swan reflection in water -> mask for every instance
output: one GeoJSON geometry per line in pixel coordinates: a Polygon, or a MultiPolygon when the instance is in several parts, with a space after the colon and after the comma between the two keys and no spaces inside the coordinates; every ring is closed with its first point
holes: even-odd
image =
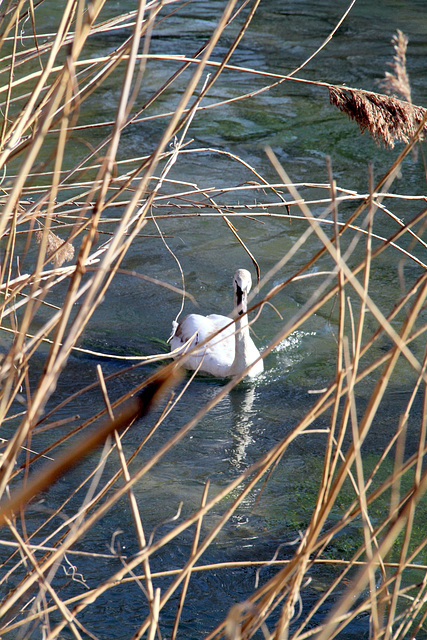
{"type": "Polygon", "coordinates": [[[233,438],[233,443],[230,449],[229,456],[230,464],[239,472],[243,471],[249,464],[246,459],[248,447],[255,442],[253,418],[254,417],[253,408],[254,401],[256,398],[256,385],[250,384],[251,385],[238,386],[230,391],[228,396],[231,406],[232,423],[231,430],[231,434],[233,438]]]}
{"type": "Polygon", "coordinates": [[[254,378],[263,372],[264,366],[260,353],[250,336],[247,309],[248,295],[252,286],[251,273],[245,269],[238,269],[235,273],[233,279],[235,311],[236,321],[229,317],[216,314],[205,316],[194,314],[187,315],[181,323],[173,322],[173,330],[170,340],[173,357],[177,358],[183,355],[182,363],[185,368],[210,374],[222,378],[237,376],[249,367],[245,377],[250,380],[234,388],[219,404],[221,413],[227,423],[231,417],[230,431],[233,441],[229,450],[229,460],[233,468],[240,472],[247,466],[246,460],[247,448],[255,441],[252,434],[253,422],[253,405],[256,394],[256,386],[254,378]],[[209,336],[219,333],[209,340],[209,336]],[[203,345],[197,350],[199,344],[203,345]]]}

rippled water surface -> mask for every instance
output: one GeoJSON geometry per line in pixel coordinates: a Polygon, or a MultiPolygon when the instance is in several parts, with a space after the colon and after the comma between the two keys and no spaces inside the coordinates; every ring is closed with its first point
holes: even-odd
{"type": "MultiPolygon", "coordinates": [[[[181,509],[180,518],[188,516],[199,506],[204,485],[209,478],[213,496],[290,432],[318,397],[310,391],[322,389],[335,377],[336,311],[333,300],[266,356],[264,373],[255,384],[242,383],[215,406],[184,439],[134,487],[147,535],[157,538],[174,525],[167,521],[181,509]]],[[[380,148],[331,105],[325,88],[285,82],[255,97],[197,114],[188,132],[189,148],[200,151],[181,155],[168,177],[202,187],[234,187],[254,179],[247,167],[209,148],[236,154],[268,180],[279,181],[263,150],[270,145],[294,183],[327,183],[326,156],[330,156],[338,187],[367,193],[369,161],[378,179],[401,150],[380,148]]],[[[328,416],[315,425],[317,431],[297,438],[257,501],[258,491],[249,495],[202,558],[202,563],[272,558],[278,548],[280,560],[291,556],[293,541],[308,524],[319,483],[328,416]]],[[[427,105],[427,4],[423,1],[359,1],[330,43],[298,76],[375,91],[394,52],[389,41],[398,27],[409,36],[407,62],[415,104],[427,105]]],[[[181,287],[181,276],[172,252],[179,260],[188,290],[201,312],[230,314],[233,304],[231,275],[238,266],[253,269],[249,257],[219,218],[195,218],[185,224],[177,217],[168,218],[167,198],[158,221],[164,240],[150,221],[142,231],[157,238],[136,240],[121,266],[181,287]]],[[[178,293],[118,274],[79,342],[81,347],[111,354],[144,355],[167,350],[166,341],[182,301],[178,293]]],[[[282,75],[291,72],[320,46],[347,7],[349,2],[264,0],[231,63],[282,75]]],[[[256,568],[240,568],[233,571],[218,569],[193,576],[182,621],[181,638],[200,638],[221,621],[232,604],[245,600],[255,587],[256,568]]],[[[192,55],[209,36],[224,5],[221,0],[188,3],[154,32],[151,53],[192,55]]],[[[289,218],[282,209],[280,218],[236,219],[237,230],[256,258],[263,276],[295,244],[306,224],[289,218]]],[[[134,584],[111,590],[80,619],[100,638],[128,638],[141,622],[145,605],[138,586],[134,584]]],[[[155,452],[222,388],[225,382],[201,376],[195,380],[174,411],[139,454],[135,466],[155,452]]],[[[274,299],[275,308],[265,307],[254,327],[254,341],[265,348],[319,285],[317,279],[293,283],[274,299]]],[[[131,554],[137,551],[127,500],[123,499],[103,521],[98,522],[81,544],[83,549],[104,552],[116,532],[124,553],[131,554]]],[[[74,352],[49,406],[96,379],[96,365],[101,362],[105,376],[120,371],[124,363],[74,352]]],[[[391,384],[387,405],[372,429],[367,444],[367,457],[384,447],[386,426],[407,404],[404,363],[400,379],[391,384]]],[[[159,140],[165,122],[152,119],[135,124],[123,136],[119,153],[122,160],[151,152],[159,140]]],[[[224,72],[207,98],[205,105],[263,88],[268,79],[230,70],[224,72]]],[[[371,284],[379,305],[387,310],[398,289],[397,257],[389,254],[377,261],[371,284]]],[[[153,572],[182,566],[188,557],[193,535],[189,530],[152,558],[153,572]]],[[[90,99],[82,121],[112,120],[121,86],[112,80],[100,102],[98,97],[90,99]]],[[[408,157],[394,189],[401,194],[425,193],[425,171],[421,160],[408,157]]],[[[175,68],[171,62],[153,61],[148,63],[140,93],[141,103],[175,68]]],[[[56,419],[76,414],[83,417],[103,408],[102,396],[97,389],[68,405],[56,419]]],[[[277,284],[308,261],[321,245],[312,236],[272,281],[277,284]]],[[[135,369],[107,383],[112,400],[139,383],[155,366],[135,369]]],[[[107,576],[121,560],[92,562],[81,557],[75,562],[90,587],[104,570],[107,576]]],[[[155,422],[153,417],[136,424],[122,440],[125,453],[131,453],[155,422]]],[[[50,500],[58,504],[86,473],[80,467],[52,488],[50,500]]],[[[302,605],[307,608],[325,586],[325,569],[315,569],[302,605]]],[[[91,40],[93,56],[111,52],[123,38],[114,33],[91,40]]],[[[174,110],[188,75],[160,98],[164,111],[174,110]]],[[[342,638],[368,636],[368,618],[361,617],[350,624],[342,638]]],[[[216,48],[213,59],[219,61],[238,30],[237,21],[216,48]]],[[[162,611],[162,628],[173,624],[177,598],[162,611]]],[[[417,202],[411,211],[396,202],[393,212],[405,221],[422,207],[417,202]]],[[[388,217],[378,213],[375,230],[385,236],[393,226],[388,217]]],[[[358,405],[362,411],[373,385],[369,378],[359,389],[358,405]]],[[[308,198],[328,197],[327,191],[303,187],[300,191],[308,198]]],[[[92,140],[75,139],[77,156],[83,144],[95,145],[102,134],[94,130],[92,140]]],[[[213,511],[204,520],[202,534],[208,532],[220,516],[213,511]]],[[[133,7],[131,2],[111,2],[111,15],[124,6],[133,7]]],[[[355,207],[347,202],[339,211],[342,221],[355,207]]],[[[262,582],[274,574],[274,568],[263,568],[259,577],[262,582]]],[[[351,540],[337,539],[337,550],[344,553],[351,540]]],[[[420,266],[407,264],[408,274],[421,273],[420,266]]],[[[253,194],[242,193],[241,203],[253,201],[253,194]]],[[[164,589],[171,580],[164,576],[157,584],[164,589]]],[[[215,196],[220,204],[227,204],[227,194],[215,196]]],[[[187,299],[185,313],[197,310],[187,299]]],[[[327,258],[316,267],[331,269],[327,258]]],[[[316,203],[311,210],[317,215],[323,207],[316,203]]],[[[107,472],[116,465],[116,459],[107,462],[107,472]]],[[[54,12],[45,19],[55,25],[54,12]]]]}

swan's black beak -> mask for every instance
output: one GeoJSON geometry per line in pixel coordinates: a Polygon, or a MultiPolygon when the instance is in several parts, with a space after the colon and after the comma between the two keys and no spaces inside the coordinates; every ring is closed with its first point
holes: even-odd
{"type": "Polygon", "coordinates": [[[246,292],[243,291],[237,282],[236,283],[236,299],[237,307],[239,315],[241,315],[246,311],[245,306],[246,308],[246,292]]]}

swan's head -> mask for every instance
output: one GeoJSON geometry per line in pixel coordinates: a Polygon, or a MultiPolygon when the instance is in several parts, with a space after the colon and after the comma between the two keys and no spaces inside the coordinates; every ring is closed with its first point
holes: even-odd
{"type": "Polygon", "coordinates": [[[236,306],[239,311],[239,315],[247,311],[247,297],[251,289],[252,283],[251,275],[249,271],[245,269],[238,269],[235,273],[233,278],[236,301],[236,306]]]}

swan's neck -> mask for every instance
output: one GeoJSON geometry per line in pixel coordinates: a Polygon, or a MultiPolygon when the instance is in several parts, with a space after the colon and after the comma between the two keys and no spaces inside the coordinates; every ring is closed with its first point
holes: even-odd
{"type": "Polygon", "coordinates": [[[246,300],[246,296],[244,296],[237,308],[239,314],[236,320],[235,326],[236,330],[235,337],[235,356],[233,364],[233,373],[237,374],[244,370],[251,362],[249,347],[250,339],[248,319],[248,315],[245,313],[247,309],[246,300]]]}

